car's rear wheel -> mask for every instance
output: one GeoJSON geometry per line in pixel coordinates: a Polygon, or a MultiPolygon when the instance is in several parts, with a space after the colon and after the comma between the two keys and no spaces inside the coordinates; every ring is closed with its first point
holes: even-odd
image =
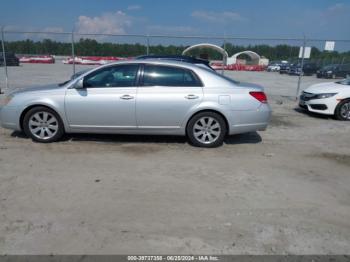
{"type": "Polygon", "coordinates": [[[192,117],[187,126],[187,135],[191,143],[195,146],[210,148],[221,146],[223,142],[226,135],[227,131],[226,123],[222,116],[214,112],[202,112],[192,117]]]}
{"type": "Polygon", "coordinates": [[[60,118],[56,112],[48,108],[39,106],[40,107],[35,107],[29,110],[26,114],[23,121],[23,129],[26,135],[31,138],[35,141],[43,143],[47,143],[54,142],[60,139],[64,133],[64,129],[63,124],[60,118]]]}
{"type": "Polygon", "coordinates": [[[349,121],[350,119],[350,99],[346,99],[346,100],[341,101],[336,108],[335,112],[335,116],[338,120],[347,121],[345,120],[349,121]]]}

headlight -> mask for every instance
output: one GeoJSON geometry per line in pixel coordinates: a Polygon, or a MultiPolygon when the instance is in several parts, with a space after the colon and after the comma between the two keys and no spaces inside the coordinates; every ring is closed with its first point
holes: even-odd
{"type": "Polygon", "coordinates": [[[314,99],[323,99],[331,97],[337,94],[338,93],[321,93],[323,94],[319,94],[315,95],[314,99]]]}
{"type": "Polygon", "coordinates": [[[5,106],[12,100],[13,96],[14,95],[8,95],[6,96],[2,99],[0,99],[0,104],[1,106],[5,106]]]}
{"type": "Polygon", "coordinates": [[[330,71],[327,71],[328,74],[332,74],[334,72],[330,71]]]}

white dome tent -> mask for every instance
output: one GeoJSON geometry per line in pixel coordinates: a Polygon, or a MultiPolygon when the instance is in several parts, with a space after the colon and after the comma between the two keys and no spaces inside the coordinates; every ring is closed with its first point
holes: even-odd
{"type": "Polygon", "coordinates": [[[223,55],[223,65],[227,65],[228,54],[224,49],[219,46],[213,44],[207,43],[203,43],[199,44],[193,45],[187,48],[183,51],[182,55],[184,55],[190,51],[197,48],[209,48],[213,49],[217,51],[223,55]]]}
{"type": "Polygon", "coordinates": [[[254,64],[259,65],[261,57],[256,53],[252,51],[248,50],[247,51],[243,51],[235,54],[227,59],[227,64],[236,64],[237,62],[237,57],[243,54],[244,54],[248,55],[251,59],[253,63],[254,64]]]}

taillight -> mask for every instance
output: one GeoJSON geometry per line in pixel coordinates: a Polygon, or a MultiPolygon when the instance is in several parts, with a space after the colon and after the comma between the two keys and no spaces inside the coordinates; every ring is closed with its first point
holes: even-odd
{"type": "Polygon", "coordinates": [[[249,94],[262,103],[267,103],[267,98],[264,92],[249,92],[249,94]]]}

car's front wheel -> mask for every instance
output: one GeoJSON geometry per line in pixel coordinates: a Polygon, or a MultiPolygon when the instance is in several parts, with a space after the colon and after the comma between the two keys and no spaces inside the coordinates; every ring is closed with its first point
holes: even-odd
{"type": "Polygon", "coordinates": [[[191,143],[195,146],[210,148],[221,146],[223,142],[226,135],[227,131],[226,123],[222,116],[214,112],[202,112],[192,117],[187,126],[187,135],[191,143]]]}
{"type": "Polygon", "coordinates": [[[56,112],[48,108],[39,106],[40,107],[35,107],[29,110],[24,117],[23,122],[23,129],[26,135],[31,138],[35,141],[43,143],[47,143],[54,142],[60,139],[64,133],[64,129],[62,121],[59,116],[56,112]]]}
{"type": "Polygon", "coordinates": [[[341,101],[336,108],[335,113],[335,117],[339,120],[344,120],[342,121],[350,120],[350,99],[346,99],[346,100],[341,101]]]}

